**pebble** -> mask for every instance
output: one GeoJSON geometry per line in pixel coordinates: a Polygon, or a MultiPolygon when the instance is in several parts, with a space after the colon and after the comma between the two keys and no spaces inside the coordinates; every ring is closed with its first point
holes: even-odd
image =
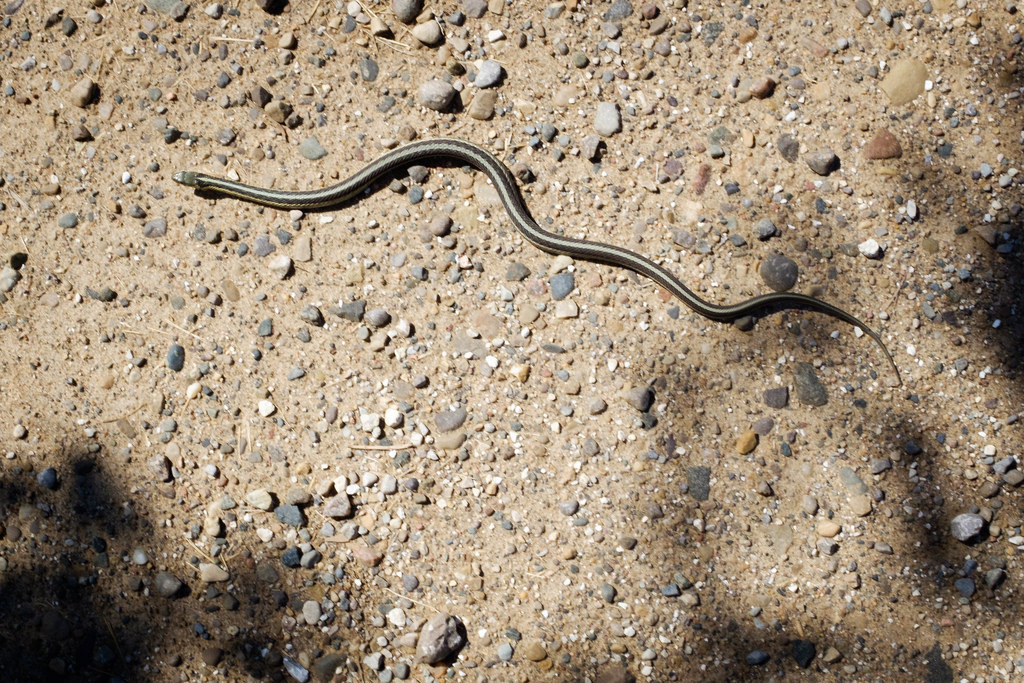
{"type": "Polygon", "coordinates": [[[5,292],[10,292],[21,279],[21,273],[8,265],[0,269],[0,291],[5,292]]]}
{"type": "Polygon", "coordinates": [[[616,598],[617,592],[614,586],[606,582],[601,584],[599,591],[603,600],[608,603],[614,603],[616,598]]]}
{"type": "Polygon", "coordinates": [[[501,661],[510,661],[514,653],[514,648],[508,641],[500,643],[497,649],[497,655],[501,661]]]}
{"type": "Polygon", "coordinates": [[[482,89],[489,88],[499,85],[504,75],[504,70],[498,62],[488,59],[482,61],[479,66],[473,83],[477,87],[482,89]]]}
{"type": "Polygon", "coordinates": [[[316,625],[319,621],[322,614],[320,603],[314,600],[308,600],[303,603],[301,612],[304,620],[309,625],[316,625]]]}
{"type": "Polygon", "coordinates": [[[765,99],[771,96],[774,92],[776,85],[775,80],[768,76],[761,76],[754,79],[751,83],[748,90],[752,96],[758,99],[765,99]]]}
{"type": "Polygon", "coordinates": [[[282,504],[275,508],[274,513],[277,520],[284,524],[296,527],[300,527],[304,525],[305,521],[303,514],[299,507],[295,505],[282,504]]]}
{"type": "Polygon", "coordinates": [[[467,419],[467,411],[461,406],[453,410],[448,410],[438,413],[435,418],[435,424],[438,431],[442,433],[451,432],[461,427],[467,419]]]}
{"type": "Polygon", "coordinates": [[[464,626],[459,618],[449,614],[439,613],[431,617],[425,624],[419,634],[416,646],[417,657],[424,662],[431,665],[449,659],[466,644],[466,632],[464,626]]]}
{"type": "Polygon", "coordinates": [[[443,35],[440,26],[436,20],[432,19],[414,26],[410,32],[414,38],[424,45],[433,47],[439,44],[443,40],[443,35]]]}
{"type": "Polygon", "coordinates": [[[573,516],[579,509],[579,502],[575,500],[568,500],[558,504],[558,506],[561,513],[566,516],[573,516]]]}
{"type": "Polygon", "coordinates": [[[479,120],[488,120],[493,116],[498,95],[497,91],[493,90],[483,90],[475,93],[471,101],[468,111],[469,115],[474,119],[479,120]]]}
{"type": "Polygon", "coordinates": [[[816,654],[816,648],[813,642],[806,640],[798,640],[793,641],[791,653],[799,668],[808,668],[814,659],[816,654]]]}
{"type": "Polygon", "coordinates": [[[898,140],[892,132],[888,129],[882,129],[877,132],[867,144],[864,148],[863,154],[866,159],[873,160],[882,160],[902,157],[902,149],[898,140]]]}
{"type": "Polygon", "coordinates": [[[307,683],[310,677],[307,669],[290,657],[286,656],[282,658],[282,663],[287,673],[295,680],[299,683],[307,683]]]}
{"type": "Polygon", "coordinates": [[[269,270],[279,279],[284,280],[292,273],[293,267],[292,259],[286,255],[282,254],[278,254],[271,259],[268,263],[269,270]]]}
{"type": "Polygon", "coordinates": [[[269,511],[273,505],[273,499],[272,494],[265,489],[257,489],[247,494],[245,498],[246,503],[260,510],[269,511]]]}
{"type": "Polygon", "coordinates": [[[758,442],[758,434],[753,430],[747,430],[740,435],[736,442],[736,450],[738,454],[743,455],[748,454],[754,450],[758,442]]]}
{"type": "Polygon", "coordinates": [[[924,63],[916,59],[903,59],[892,65],[889,72],[882,81],[880,85],[881,90],[886,94],[892,104],[897,106],[909,103],[924,92],[925,82],[928,76],[927,69],[924,63]]]}
{"type": "MultiPolygon", "coordinates": [[[[834,538],[841,530],[841,526],[832,520],[821,520],[817,526],[816,531],[819,536],[826,538],[834,538]]],[[[814,506],[816,509],[817,505],[815,500],[814,506]]]]}
{"type": "Polygon", "coordinates": [[[159,572],[156,576],[154,582],[154,587],[157,594],[161,597],[169,599],[176,597],[181,592],[184,585],[182,581],[172,574],[165,572],[159,572]]]}
{"type": "Polygon", "coordinates": [[[755,226],[755,234],[758,240],[762,241],[766,241],[772,237],[778,235],[779,231],[774,222],[767,218],[762,218],[755,226]]]}
{"type": "Polygon", "coordinates": [[[404,610],[398,606],[388,611],[386,617],[389,623],[398,628],[404,628],[407,623],[407,617],[404,610]]]}
{"type": "Polygon", "coordinates": [[[95,100],[99,93],[98,87],[94,81],[86,75],[76,83],[69,91],[69,97],[73,105],[80,108],[86,108],[95,100]]]}
{"type": "Polygon", "coordinates": [[[887,457],[872,459],[870,465],[870,469],[871,473],[877,475],[878,475],[892,468],[892,461],[887,457]]]}
{"type": "Polygon", "coordinates": [[[166,358],[166,364],[168,368],[175,372],[180,372],[183,368],[185,357],[185,352],[183,347],[177,344],[172,344],[169,349],[166,358]]]}
{"type": "Polygon", "coordinates": [[[257,405],[258,413],[264,417],[271,417],[276,411],[276,406],[270,400],[260,400],[257,405]]]}
{"type": "Polygon", "coordinates": [[[622,128],[621,123],[621,114],[617,104],[609,102],[602,102],[598,104],[594,120],[594,129],[601,136],[608,137],[620,132],[622,128]]]}
{"type": "Polygon", "coordinates": [[[869,259],[878,259],[884,254],[883,250],[879,243],[873,238],[869,238],[858,244],[857,249],[861,255],[869,259]]]}
{"type": "Polygon", "coordinates": [[[215,564],[211,563],[200,563],[200,578],[203,583],[211,583],[224,582],[229,580],[230,576],[227,571],[215,564]]]}
{"type": "Polygon", "coordinates": [[[545,660],[548,655],[543,645],[539,640],[533,639],[527,639],[522,642],[519,647],[520,654],[526,659],[533,662],[539,662],[545,660]]]}
{"type": "Polygon", "coordinates": [[[300,154],[305,158],[312,161],[319,160],[328,154],[315,135],[307,138],[300,144],[298,149],[300,154]]]}
{"type": "Polygon", "coordinates": [[[436,111],[443,111],[449,107],[456,95],[454,87],[444,81],[435,79],[424,83],[418,88],[417,96],[419,103],[426,108],[436,111]]]}
{"type": "Polygon", "coordinates": [[[839,159],[833,151],[828,149],[814,151],[805,157],[805,161],[808,167],[815,173],[821,176],[827,176],[838,169],[840,165],[839,159]]]}
{"type": "Polygon", "coordinates": [[[796,364],[793,374],[794,388],[797,399],[801,404],[812,406],[824,406],[828,400],[828,394],[827,390],[818,378],[813,366],[809,363],[802,362],[796,364]]]}
{"type": "Polygon", "coordinates": [[[776,146],[783,158],[790,163],[797,161],[799,153],[799,144],[791,135],[785,134],[777,139],[776,146]]]}
{"type": "Polygon", "coordinates": [[[392,0],[391,7],[396,17],[403,23],[408,24],[412,24],[423,10],[423,4],[422,0],[392,0]]]}
{"type": "Polygon", "coordinates": [[[366,312],[364,318],[367,323],[378,328],[388,325],[392,319],[389,313],[385,310],[381,308],[373,308],[366,312]]]}
{"type": "Polygon", "coordinates": [[[977,539],[981,534],[986,524],[984,518],[977,514],[973,513],[962,513],[953,518],[951,522],[951,532],[954,537],[961,542],[968,543],[977,539]]]}
{"type": "Polygon", "coordinates": [[[36,477],[37,483],[48,490],[55,490],[58,486],[58,478],[56,470],[50,466],[38,473],[36,477]]]}
{"type": "Polygon", "coordinates": [[[782,409],[788,406],[789,396],[789,388],[785,387],[778,387],[766,390],[763,394],[763,401],[766,406],[775,409],[782,409]]]}
{"type": "Polygon", "coordinates": [[[655,396],[653,389],[648,386],[638,386],[632,388],[625,392],[624,399],[628,405],[640,412],[647,412],[653,403],[655,396]]]}
{"type": "Polygon", "coordinates": [[[758,272],[761,278],[769,288],[777,292],[789,291],[797,282],[799,275],[799,267],[794,260],[777,253],[771,253],[761,261],[758,272]]]}
{"type": "Polygon", "coordinates": [[[79,217],[77,213],[71,212],[62,215],[58,220],[58,227],[65,229],[70,229],[76,227],[79,222],[79,217]]]}
{"type": "Polygon", "coordinates": [[[574,273],[568,272],[556,274],[549,278],[549,285],[552,298],[556,301],[562,300],[569,296],[575,287],[575,280],[574,273]]]}
{"type": "Polygon", "coordinates": [[[805,514],[812,517],[817,514],[819,507],[818,501],[813,495],[805,494],[802,498],[801,503],[801,507],[805,514]]]}
{"type": "Polygon", "coordinates": [[[346,492],[342,492],[329,500],[325,506],[323,513],[325,517],[336,519],[344,519],[352,516],[353,512],[353,507],[349,496],[346,492]]]}
{"type": "Polygon", "coordinates": [[[753,650],[746,655],[746,663],[751,666],[759,666],[769,661],[770,657],[767,652],[760,650],[753,650]]]}

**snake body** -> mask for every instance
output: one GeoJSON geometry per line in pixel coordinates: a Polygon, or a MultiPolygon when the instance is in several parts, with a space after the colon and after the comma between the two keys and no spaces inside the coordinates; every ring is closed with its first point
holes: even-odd
{"type": "Polygon", "coordinates": [[[675,275],[649,258],[615,245],[567,237],[546,231],[532,218],[509,168],[486,149],[464,140],[439,138],[412,142],[387,153],[371,162],[342,182],[322,189],[291,192],[256,187],[197,172],[184,171],[173,174],[174,181],[199,190],[208,191],[279,209],[317,210],[337,206],[357,198],[378,181],[412,165],[456,161],[478,169],[491,180],[513,225],[531,244],[547,252],[624,268],[646,277],[663,287],[694,311],[713,321],[730,322],[768,308],[795,308],[822,312],[861,329],[879,345],[899,381],[899,371],[892,356],[880,336],[852,314],[834,305],[808,295],[784,292],[764,294],[733,304],[722,305],[709,302],[696,295],[675,275]]]}

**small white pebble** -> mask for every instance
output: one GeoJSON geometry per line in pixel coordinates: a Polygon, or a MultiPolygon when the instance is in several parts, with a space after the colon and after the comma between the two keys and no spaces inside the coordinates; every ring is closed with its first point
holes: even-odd
{"type": "Polygon", "coordinates": [[[858,249],[861,254],[867,258],[872,259],[880,257],[882,253],[882,250],[878,242],[873,238],[869,238],[858,245],[858,249]]]}
{"type": "Polygon", "coordinates": [[[272,415],[276,412],[276,407],[271,401],[267,400],[262,400],[258,402],[258,411],[260,415],[264,417],[268,417],[272,415]]]}

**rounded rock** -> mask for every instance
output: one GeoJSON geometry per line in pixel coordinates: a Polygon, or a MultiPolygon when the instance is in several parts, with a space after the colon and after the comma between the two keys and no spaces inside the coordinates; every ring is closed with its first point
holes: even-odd
{"type": "Polygon", "coordinates": [[[419,88],[417,94],[417,99],[422,106],[435,111],[443,111],[447,109],[454,99],[456,95],[456,91],[454,87],[448,83],[435,79],[423,83],[419,88]]]}
{"type": "Polygon", "coordinates": [[[799,276],[799,268],[795,261],[780,254],[774,253],[768,255],[761,263],[758,272],[765,284],[778,293],[787,291],[795,285],[799,276]]]}
{"type": "Polygon", "coordinates": [[[608,137],[621,131],[622,127],[621,122],[621,114],[617,104],[609,102],[603,102],[598,105],[594,120],[594,128],[597,133],[603,136],[608,137]]]}

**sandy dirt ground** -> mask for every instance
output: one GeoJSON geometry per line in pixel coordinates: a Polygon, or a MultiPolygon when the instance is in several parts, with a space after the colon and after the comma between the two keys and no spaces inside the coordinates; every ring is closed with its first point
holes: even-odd
{"type": "Polygon", "coordinates": [[[808,2],[397,0],[392,4],[303,0],[286,4],[9,0],[0,9],[0,670],[3,681],[736,681],[1012,681],[1024,673],[1022,565],[1022,139],[1021,12],[1014,1],[808,2]],[[267,208],[175,184],[175,171],[203,172],[281,191],[326,188],[402,144],[448,135],[479,144],[511,168],[532,215],[547,231],[621,246],[654,259],[705,300],[725,305],[780,288],[812,295],[847,310],[880,334],[900,373],[868,335],[822,312],[774,308],[733,324],[709,321],[648,279],[622,269],[538,251],[517,232],[485,174],[456,162],[401,170],[343,206],[313,213],[267,208]]]}

